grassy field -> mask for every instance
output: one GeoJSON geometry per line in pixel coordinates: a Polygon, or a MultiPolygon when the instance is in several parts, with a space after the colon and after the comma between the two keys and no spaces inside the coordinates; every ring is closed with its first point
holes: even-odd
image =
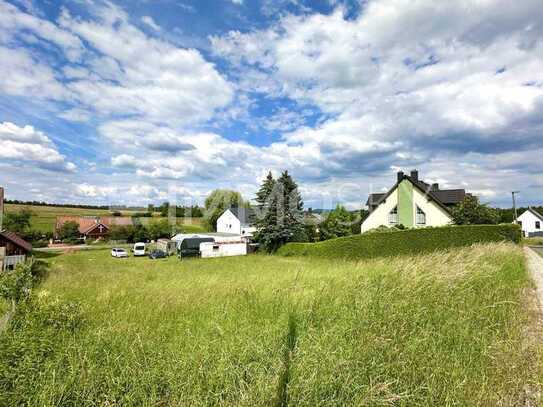
{"type": "Polygon", "coordinates": [[[521,405],[541,392],[541,337],[536,325],[530,283],[520,248],[506,243],[479,246],[422,256],[360,262],[332,261],[256,255],[236,258],[152,261],[145,258],[113,259],[105,249],[48,257],[52,270],[44,283],[37,290],[35,306],[21,311],[12,328],[0,337],[0,405],[308,405],[521,405]],[[73,301],[81,304],[80,319],[74,308],[60,306],[73,301]]]}
{"type": "MultiPolygon", "coordinates": [[[[19,211],[24,208],[31,210],[33,214],[31,221],[31,228],[43,232],[53,232],[55,225],[57,216],[111,216],[110,210],[58,207],[40,206],[28,205],[6,204],[5,209],[7,213],[19,211]]],[[[178,218],[178,225],[182,226],[187,233],[196,233],[206,231],[201,218],[178,218]]],[[[152,221],[157,221],[163,218],[159,217],[143,218],[141,219],[152,221]]],[[[130,216],[135,211],[122,211],[123,216],[130,216]]]]}

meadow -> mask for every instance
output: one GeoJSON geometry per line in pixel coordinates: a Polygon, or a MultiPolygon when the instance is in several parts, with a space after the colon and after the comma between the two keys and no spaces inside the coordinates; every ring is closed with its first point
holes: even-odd
{"type": "Polygon", "coordinates": [[[537,323],[531,283],[525,267],[521,249],[513,244],[495,243],[422,255],[354,262],[306,258],[255,255],[233,258],[179,260],[175,258],[153,261],[146,258],[112,259],[106,249],[47,256],[52,269],[44,282],[35,289],[35,305],[21,308],[10,329],[0,336],[0,405],[305,405],[534,405],[540,402],[542,370],[541,329],[537,323]]]}
{"type": "MultiPolygon", "coordinates": [[[[54,232],[57,216],[111,216],[110,210],[81,208],[59,207],[29,205],[9,204],[5,204],[5,209],[6,213],[19,211],[23,209],[28,209],[34,214],[31,218],[31,228],[44,233],[50,233],[54,232]]],[[[177,218],[177,224],[182,227],[186,233],[196,233],[205,231],[202,218],[177,218]]],[[[151,218],[140,218],[145,222],[155,222],[164,219],[157,216],[151,218]]],[[[131,216],[136,211],[121,211],[122,216],[131,216]]]]}

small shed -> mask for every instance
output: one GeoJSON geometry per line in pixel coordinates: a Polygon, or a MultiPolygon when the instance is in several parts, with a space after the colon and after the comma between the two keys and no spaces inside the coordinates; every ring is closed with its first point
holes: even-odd
{"type": "Polygon", "coordinates": [[[169,256],[176,253],[176,250],[177,242],[169,239],[158,239],[156,244],[157,250],[160,250],[164,252],[169,256]]]}
{"type": "Polygon", "coordinates": [[[32,245],[13,232],[3,231],[0,234],[0,248],[3,248],[0,252],[0,271],[9,268],[13,268],[19,263],[24,262],[32,250],[32,245]]]}

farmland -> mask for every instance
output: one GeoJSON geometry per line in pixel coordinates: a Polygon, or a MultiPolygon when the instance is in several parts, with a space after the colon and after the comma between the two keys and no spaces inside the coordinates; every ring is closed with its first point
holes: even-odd
{"type": "Polygon", "coordinates": [[[145,258],[113,259],[105,249],[50,256],[51,273],[36,290],[37,306],[21,310],[13,328],[0,337],[0,405],[116,405],[376,405],[517,405],[536,397],[540,388],[542,350],[539,344],[530,284],[520,248],[511,244],[495,243],[425,255],[355,262],[307,258],[255,255],[238,258],[179,260],[171,258],[154,262],[145,258]],[[61,304],[79,304],[79,312],[52,312],[61,304]]]}
{"type": "MultiPolygon", "coordinates": [[[[57,216],[111,216],[110,210],[61,207],[26,205],[10,204],[5,204],[6,213],[19,211],[22,209],[28,209],[32,211],[33,215],[31,219],[31,228],[46,233],[52,233],[54,230],[57,216]]],[[[201,218],[177,218],[177,224],[184,227],[184,230],[188,233],[195,233],[205,231],[201,218]]],[[[156,217],[150,218],[141,218],[150,222],[157,221],[164,218],[156,217]]],[[[136,212],[133,211],[122,211],[122,216],[129,216],[136,212]]]]}

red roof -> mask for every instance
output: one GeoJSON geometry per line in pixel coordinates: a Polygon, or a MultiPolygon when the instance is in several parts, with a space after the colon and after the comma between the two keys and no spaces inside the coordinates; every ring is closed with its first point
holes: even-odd
{"type": "Polygon", "coordinates": [[[0,235],[14,244],[22,248],[28,252],[32,251],[32,245],[17,235],[16,233],[7,231],[2,231],[4,232],[0,232],[0,235]]]}
{"type": "Polygon", "coordinates": [[[85,234],[94,229],[97,225],[101,224],[109,229],[112,225],[125,226],[132,225],[132,219],[128,217],[92,216],[58,216],[56,222],[56,228],[57,232],[65,222],[74,222],[78,224],[80,233],[85,234]]]}

